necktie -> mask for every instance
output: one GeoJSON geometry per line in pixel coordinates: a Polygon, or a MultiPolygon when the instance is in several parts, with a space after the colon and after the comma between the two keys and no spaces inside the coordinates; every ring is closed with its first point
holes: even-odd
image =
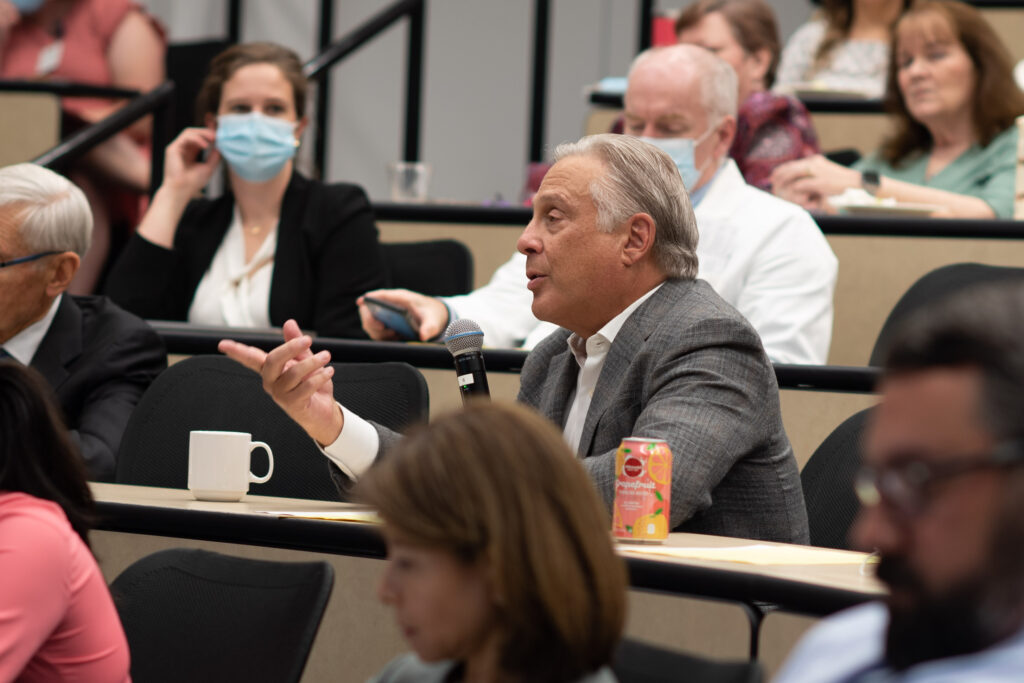
{"type": "Polygon", "coordinates": [[[13,358],[10,353],[9,353],[2,347],[0,347],[0,361],[13,358]]]}

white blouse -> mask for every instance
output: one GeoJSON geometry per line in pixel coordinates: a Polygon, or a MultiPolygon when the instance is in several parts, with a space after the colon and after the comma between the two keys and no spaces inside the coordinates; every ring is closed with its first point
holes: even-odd
{"type": "Polygon", "coordinates": [[[245,262],[245,239],[240,214],[236,206],[227,232],[197,288],[188,313],[189,323],[222,326],[247,327],[270,327],[269,300],[277,238],[277,223],[273,226],[262,244],[249,262],[245,262]]]}

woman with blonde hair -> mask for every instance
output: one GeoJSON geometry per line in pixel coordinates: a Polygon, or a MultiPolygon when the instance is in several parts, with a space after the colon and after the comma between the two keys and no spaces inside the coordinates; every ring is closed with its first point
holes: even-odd
{"type": "Polygon", "coordinates": [[[414,653],[395,659],[376,679],[375,683],[466,681],[518,681],[536,683],[606,683],[616,680],[607,667],[622,629],[625,610],[625,567],[612,548],[608,515],[590,479],[553,425],[525,406],[482,403],[441,418],[410,433],[362,477],[355,492],[358,499],[375,507],[384,521],[389,561],[379,588],[380,599],[394,608],[396,621],[414,653]]]}

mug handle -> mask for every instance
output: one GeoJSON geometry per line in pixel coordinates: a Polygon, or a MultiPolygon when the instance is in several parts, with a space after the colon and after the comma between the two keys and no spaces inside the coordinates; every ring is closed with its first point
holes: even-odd
{"type": "Polygon", "coordinates": [[[266,443],[258,441],[252,441],[250,448],[250,455],[256,448],[261,447],[266,451],[268,458],[268,471],[264,476],[260,477],[254,474],[250,471],[248,474],[250,483],[265,483],[270,479],[274,469],[274,464],[272,450],[266,443]]]}

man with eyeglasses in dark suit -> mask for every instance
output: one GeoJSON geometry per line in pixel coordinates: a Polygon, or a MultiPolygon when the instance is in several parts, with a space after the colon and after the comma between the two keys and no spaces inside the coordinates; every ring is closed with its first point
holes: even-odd
{"type": "Polygon", "coordinates": [[[60,403],[73,441],[79,448],[92,480],[113,480],[116,455],[125,426],[142,393],[166,365],[166,354],[159,336],[144,322],[100,296],[75,297],[65,293],[89,244],[93,225],[90,206],[79,188],[57,173],[33,164],[20,164],[0,169],[0,360],[19,362],[38,370],[53,388],[60,403]]]}

